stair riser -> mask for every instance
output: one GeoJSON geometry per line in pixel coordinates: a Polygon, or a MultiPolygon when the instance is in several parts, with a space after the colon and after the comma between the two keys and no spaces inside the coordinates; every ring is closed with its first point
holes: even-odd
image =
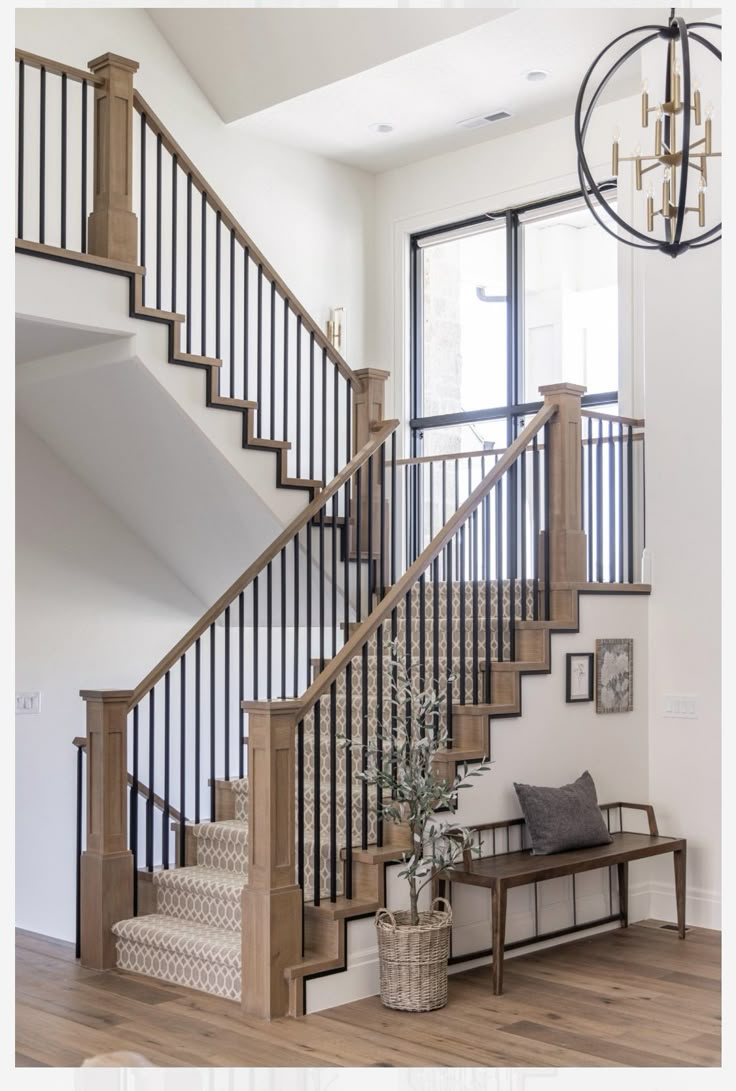
{"type": "Polygon", "coordinates": [[[157,885],[156,898],[156,912],[168,916],[189,920],[212,927],[239,933],[241,925],[241,900],[239,894],[235,895],[219,893],[201,893],[185,892],[168,886],[164,887],[157,885]]]}
{"type": "Polygon", "coordinates": [[[206,867],[245,875],[247,871],[247,836],[244,830],[242,836],[225,838],[217,837],[203,833],[196,837],[197,849],[197,864],[206,867]]]}
{"type": "Polygon", "coordinates": [[[140,942],[118,938],[116,945],[118,968],[162,980],[235,1001],[241,1001],[241,968],[211,962],[188,955],[163,950],[140,942]]]}

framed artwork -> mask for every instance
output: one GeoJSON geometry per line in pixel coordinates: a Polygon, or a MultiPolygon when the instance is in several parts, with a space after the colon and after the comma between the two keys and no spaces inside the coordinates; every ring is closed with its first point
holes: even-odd
{"type": "Polygon", "coordinates": [[[594,653],[568,653],[566,657],[566,699],[567,703],[592,701],[594,694],[594,653]]]}
{"type": "Polygon", "coordinates": [[[596,641],[596,712],[601,714],[629,712],[633,710],[633,640],[629,638],[601,639],[596,641]]]}

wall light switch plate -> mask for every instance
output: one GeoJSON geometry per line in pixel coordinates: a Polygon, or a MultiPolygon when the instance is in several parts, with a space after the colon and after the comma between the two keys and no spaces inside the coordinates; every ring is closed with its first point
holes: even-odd
{"type": "Polygon", "coordinates": [[[665,717],[676,718],[697,719],[699,716],[699,698],[695,695],[665,695],[664,713],[665,717]]]}
{"type": "Polygon", "coordinates": [[[38,714],[40,711],[40,692],[24,692],[22,693],[16,693],[16,715],[27,714],[38,714]]]}

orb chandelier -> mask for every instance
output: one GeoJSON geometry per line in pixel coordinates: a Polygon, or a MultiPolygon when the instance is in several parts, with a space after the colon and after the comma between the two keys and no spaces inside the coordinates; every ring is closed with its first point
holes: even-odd
{"type": "Polygon", "coordinates": [[[707,246],[721,238],[721,222],[706,231],[706,207],[709,161],[721,155],[713,146],[712,119],[714,113],[693,73],[693,58],[697,51],[706,50],[721,62],[721,52],[701,31],[721,30],[720,24],[701,22],[687,23],[672,10],[667,25],[644,25],[621,34],[600,52],[586,73],[579,91],[575,111],[575,134],[580,184],[588,207],[599,224],[611,235],[633,247],[659,250],[675,258],[686,250],[707,246]],[[660,96],[646,81],[642,84],[641,109],[642,144],[637,144],[630,156],[620,154],[620,131],[614,131],[611,162],[613,176],[618,178],[622,163],[631,163],[634,190],[641,193],[647,180],[646,197],[640,204],[643,230],[628,222],[610,202],[611,186],[595,182],[585,151],[586,136],[598,101],[615,73],[645,47],[658,39],[666,43],[660,96]],[[622,54],[612,61],[612,49],[636,35],[635,43],[626,42],[622,54]]]}

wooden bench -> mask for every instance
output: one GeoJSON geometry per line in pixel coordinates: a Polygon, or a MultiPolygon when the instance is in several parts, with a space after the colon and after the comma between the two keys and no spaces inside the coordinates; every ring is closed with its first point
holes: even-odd
{"type": "MultiPolygon", "coordinates": [[[[503,990],[503,968],[507,891],[511,888],[616,865],[618,874],[619,916],[622,928],[628,926],[628,862],[673,852],[677,911],[677,928],[680,939],[685,939],[686,839],[660,836],[653,807],[648,804],[623,803],[601,804],[601,809],[610,816],[611,810],[618,809],[619,817],[625,809],[643,810],[648,818],[649,834],[641,834],[622,830],[611,832],[612,843],[549,855],[532,856],[529,850],[501,852],[492,856],[477,856],[468,848],[463,855],[463,865],[444,870],[436,879],[436,892],[443,896],[448,896],[447,884],[457,883],[490,889],[491,895],[493,974],[493,993],[499,996],[503,990]]],[[[479,835],[493,830],[495,851],[495,830],[525,825],[524,818],[471,826],[471,830],[479,835]]]]}

